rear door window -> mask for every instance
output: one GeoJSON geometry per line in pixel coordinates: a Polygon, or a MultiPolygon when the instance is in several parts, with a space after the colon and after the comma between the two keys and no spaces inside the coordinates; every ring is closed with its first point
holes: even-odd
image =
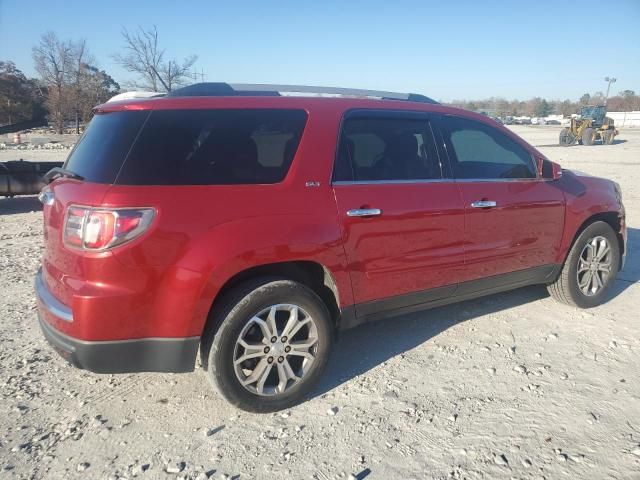
{"type": "Polygon", "coordinates": [[[129,185],[213,185],[236,184],[270,184],[282,181],[287,173],[299,144],[307,118],[306,112],[302,110],[259,109],[253,110],[158,110],[152,112],[127,159],[115,183],[129,185]]]}
{"type": "Polygon", "coordinates": [[[476,121],[454,116],[444,116],[443,120],[445,126],[443,134],[451,155],[452,167],[455,178],[464,179],[521,179],[536,178],[536,172],[532,158],[528,151],[508,136],[494,128],[476,121]]]}
{"type": "Polygon", "coordinates": [[[404,118],[400,115],[386,118],[378,115],[370,117],[359,115],[354,118],[348,118],[344,121],[339,144],[334,175],[334,181],[403,181],[441,179],[442,175],[440,164],[428,121],[423,118],[404,118]]]}

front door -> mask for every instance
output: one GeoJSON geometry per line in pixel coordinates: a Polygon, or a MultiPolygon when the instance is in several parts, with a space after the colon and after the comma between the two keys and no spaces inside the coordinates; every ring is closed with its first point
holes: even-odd
{"type": "Polygon", "coordinates": [[[420,113],[358,110],[351,112],[344,118],[334,174],[333,186],[341,223],[358,316],[448,297],[453,293],[464,269],[463,253],[464,209],[456,184],[450,179],[444,178],[428,117],[420,113]]]}
{"type": "MultiPolygon", "coordinates": [[[[466,215],[465,248],[466,269],[463,280],[473,280],[512,272],[527,271],[534,277],[555,261],[563,232],[564,216],[564,195],[553,183],[539,177],[532,155],[519,143],[507,133],[485,123],[454,116],[443,116],[442,121],[442,131],[449,156],[453,174],[460,187],[466,215]]],[[[526,275],[521,275],[514,279],[527,280],[526,275]]]]}

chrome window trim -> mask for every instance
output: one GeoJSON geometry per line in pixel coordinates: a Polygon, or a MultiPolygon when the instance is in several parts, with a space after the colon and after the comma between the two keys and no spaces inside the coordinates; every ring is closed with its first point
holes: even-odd
{"type": "Polygon", "coordinates": [[[333,181],[331,185],[369,185],[392,184],[417,184],[440,183],[455,183],[455,179],[426,179],[396,180],[368,180],[346,181],[333,181]]]}
{"type": "Polygon", "coordinates": [[[501,183],[510,182],[526,183],[537,182],[546,182],[550,180],[544,178],[500,179],[460,179],[444,178],[442,179],[407,180],[370,180],[348,181],[336,181],[332,182],[332,185],[368,185],[393,184],[418,184],[441,183],[476,183],[480,182],[484,183],[491,182],[497,182],[501,183]]]}
{"type": "Polygon", "coordinates": [[[506,182],[517,182],[521,183],[540,182],[548,181],[549,180],[544,178],[538,177],[533,178],[483,178],[461,179],[453,179],[457,183],[461,183],[492,182],[497,182],[501,183],[506,182]]]}

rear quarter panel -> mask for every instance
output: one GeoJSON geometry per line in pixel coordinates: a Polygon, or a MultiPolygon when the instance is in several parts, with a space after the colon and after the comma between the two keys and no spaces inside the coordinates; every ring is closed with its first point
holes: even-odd
{"type": "Polygon", "coordinates": [[[151,310],[145,316],[153,319],[154,336],[183,336],[200,335],[213,301],[220,289],[231,277],[248,268],[271,263],[307,260],[322,264],[329,270],[338,288],[340,303],[345,306],[353,302],[335,201],[330,185],[330,179],[340,114],[334,109],[320,107],[310,112],[306,129],[288,175],[282,183],[270,185],[186,186],[112,186],[102,203],[106,206],[151,206],[157,209],[157,217],[151,232],[124,248],[114,250],[114,257],[124,266],[145,272],[151,298],[147,299],[151,310]]]}

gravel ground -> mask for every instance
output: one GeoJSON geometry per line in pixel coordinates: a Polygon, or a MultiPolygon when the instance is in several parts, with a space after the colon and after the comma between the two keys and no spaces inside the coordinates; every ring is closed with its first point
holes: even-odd
{"type": "MultiPolygon", "coordinates": [[[[640,478],[640,341],[638,336],[640,220],[640,130],[624,130],[614,146],[556,148],[558,127],[514,127],[517,132],[563,166],[611,178],[622,184],[630,229],[630,257],[607,304],[586,312],[556,304],[541,287],[532,287],[372,324],[345,333],[337,345],[324,378],[311,401],[277,414],[255,415],[235,410],[211,389],[203,373],[185,374],[94,375],[69,366],[48,347],[37,326],[32,285],[41,250],[41,215],[35,197],[0,199],[0,478],[92,478],[193,478],[202,479],[293,478],[328,479],[517,478],[640,478]]],[[[65,152],[41,152],[59,156],[50,160],[64,159],[65,152]]]]}
{"type": "Polygon", "coordinates": [[[33,132],[21,133],[21,143],[18,147],[13,143],[14,135],[10,134],[0,135],[0,162],[23,159],[33,161],[64,161],[69,153],[71,148],[76,142],[79,136],[74,134],[62,134],[62,135],[47,133],[41,130],[37,130],[33,132]]]}

